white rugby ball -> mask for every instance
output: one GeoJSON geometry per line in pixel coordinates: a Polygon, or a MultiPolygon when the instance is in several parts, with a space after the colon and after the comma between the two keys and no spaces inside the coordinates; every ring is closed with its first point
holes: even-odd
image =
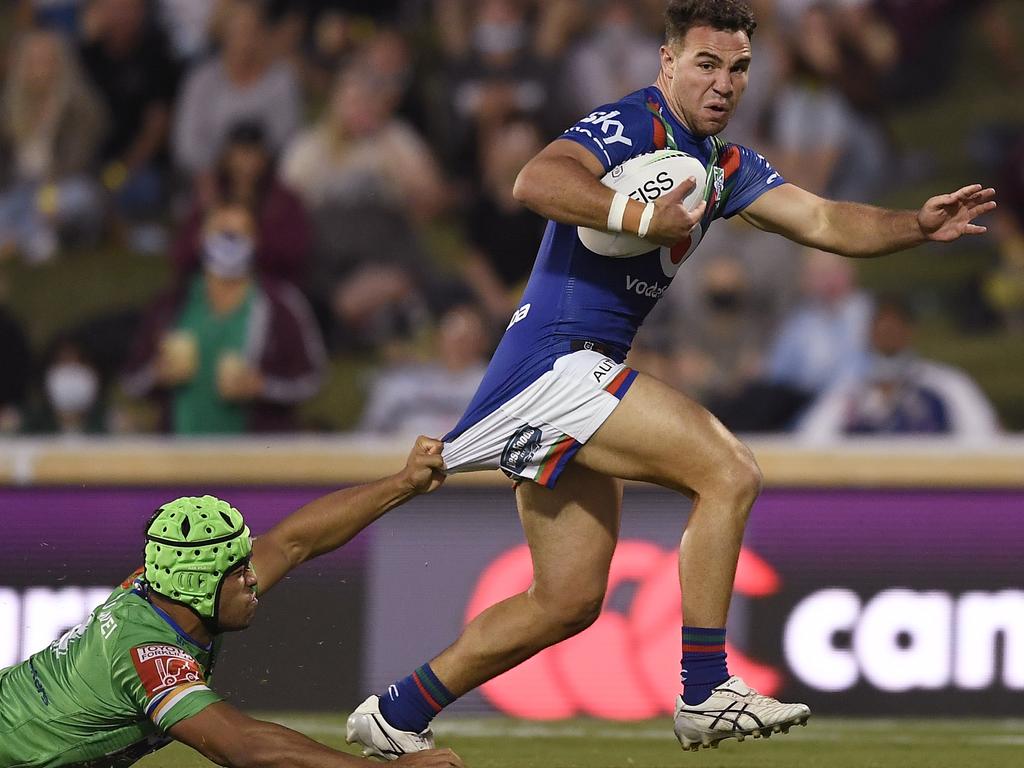
{"type": "MultiPolygon", "coordinates": [[[[696,180],[696,187],[682,202],[689,211],[696,207],[704,197],[707,180],[707,174],[703,163],[698,159],[682,151],[670,149],[662,149],[631,158],[604,175],[601,180],[604,185],[644,203],[653,202],[691,177],[696,180]]],[[[615,258],[627,258],[637,256],[659,248],[658,244],[653,243],[626,232],[616,233],[583,227],[577,227],[578,236],[585,247],[598,254],[615,258]]]]}

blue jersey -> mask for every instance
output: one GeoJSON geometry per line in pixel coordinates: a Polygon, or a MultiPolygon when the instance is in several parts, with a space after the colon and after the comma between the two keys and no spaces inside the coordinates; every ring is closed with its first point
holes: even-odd
{"type": "Polygon", "coordinates": [[[596,110],[563,133],[561,138],[579,143],[598,158],[606,172],[633,157],[664,148],[678,149],[700,159],[708,170],[707,211],[688,239],[672,248],[659,248],[638,257],[616,259],[596,254],[582,245],[575,226],[549,221],[522,299],[499,345],[478,390],[459,424],[444,439],[449,441],[528,386],[579,343],[589,341],[618,362],[623,361],[642,322],[669,285],[683,262],[694,250],[713,220],[740,212],[764,192],[785,183],[783,179],[762,156],[745,147],[726,143],[716,137],[696,138],[668,109],[661,91],[653,85],[596,110]]]}

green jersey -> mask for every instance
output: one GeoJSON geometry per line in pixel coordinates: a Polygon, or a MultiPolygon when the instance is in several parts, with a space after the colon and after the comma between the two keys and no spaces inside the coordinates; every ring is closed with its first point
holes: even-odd
{"type": "Polygon", "coordinates": [[[105,603],[94,610],[88,620],[21,664],[0,671],[0,768],[45,768],[61,766],[84,768],[120,768],[171,742],[166,731],[220,699],[208,686],[220,640],[203,647],[183,632],[172,619],[147,599],[144,583],[130,579],[114,591],[105,603]]]}

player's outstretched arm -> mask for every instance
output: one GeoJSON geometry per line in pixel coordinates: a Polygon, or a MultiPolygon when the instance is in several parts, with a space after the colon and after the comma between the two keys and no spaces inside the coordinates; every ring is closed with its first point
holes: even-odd
{"type": "MultiPolygon", "coordinates": [[[[272,723],[251,718],[225,702],[218,702],[207,707],[197,714],[178,723],[170,728],[170,736],[191,747],[216,764],[233,768],[344,768],[375,765],[373,761],[334,750],[288,728],[272,723]]],[[[413,768],[461,768],[463,764],[460,758],[450,749],[438,749],[402,756],[395,764],[413,768]]]]}
{"type": "Polygon", "coordinates": [[[340,490],[314,500],[284,519],[268,532],[254,539],[252,559],[253,568],[259,581],[259,590],[262,595],[289,571],[310,559],[340,547],[385,513],[416,495],[433,491],[442,484],[445,478],[441,451],[444,445],[437,440],[420,435],[409,455],[405,467],[397,473],[377,481],[340,490]]]}
{"type": "Polygon", "coordinates": [[[986,228],[975,223],[975,219],[995,209],[995,190],[976,184],[964,187],[955,192],[930,198],[919,211],[898,211],[855,203],[826,200],[791,184],[785,184],[763,194],[742,212],[743,218],[760,229],[780,234],[796,242],[851,257],[870,257],[883,255],[916,246],[928,241],[949,242],[964,236],[984,233],[986,228]]]}

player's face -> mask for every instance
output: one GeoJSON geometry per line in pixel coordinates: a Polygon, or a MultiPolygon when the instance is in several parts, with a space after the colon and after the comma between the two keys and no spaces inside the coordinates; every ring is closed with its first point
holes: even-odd
{"type": "Polygon", "coordinates": [[[258,602],[256,595],[257,579],[254,571],[247,564],[228,573],[221,589],[218,617],[219,628],[223,631],[233,631],[247,628],[254,618],[258,602]]]}
{"type": "Polygon", "coordinates": [[[694,135],[700,137],[717,134],[725,128],[747,85],[751,53],[750,39],[743,31],[731,32],[700,26],[690,29],[682,41],[661,47],[661,75],[659,79],[668,89],[667,97],[672,108],[694,135]]]}

